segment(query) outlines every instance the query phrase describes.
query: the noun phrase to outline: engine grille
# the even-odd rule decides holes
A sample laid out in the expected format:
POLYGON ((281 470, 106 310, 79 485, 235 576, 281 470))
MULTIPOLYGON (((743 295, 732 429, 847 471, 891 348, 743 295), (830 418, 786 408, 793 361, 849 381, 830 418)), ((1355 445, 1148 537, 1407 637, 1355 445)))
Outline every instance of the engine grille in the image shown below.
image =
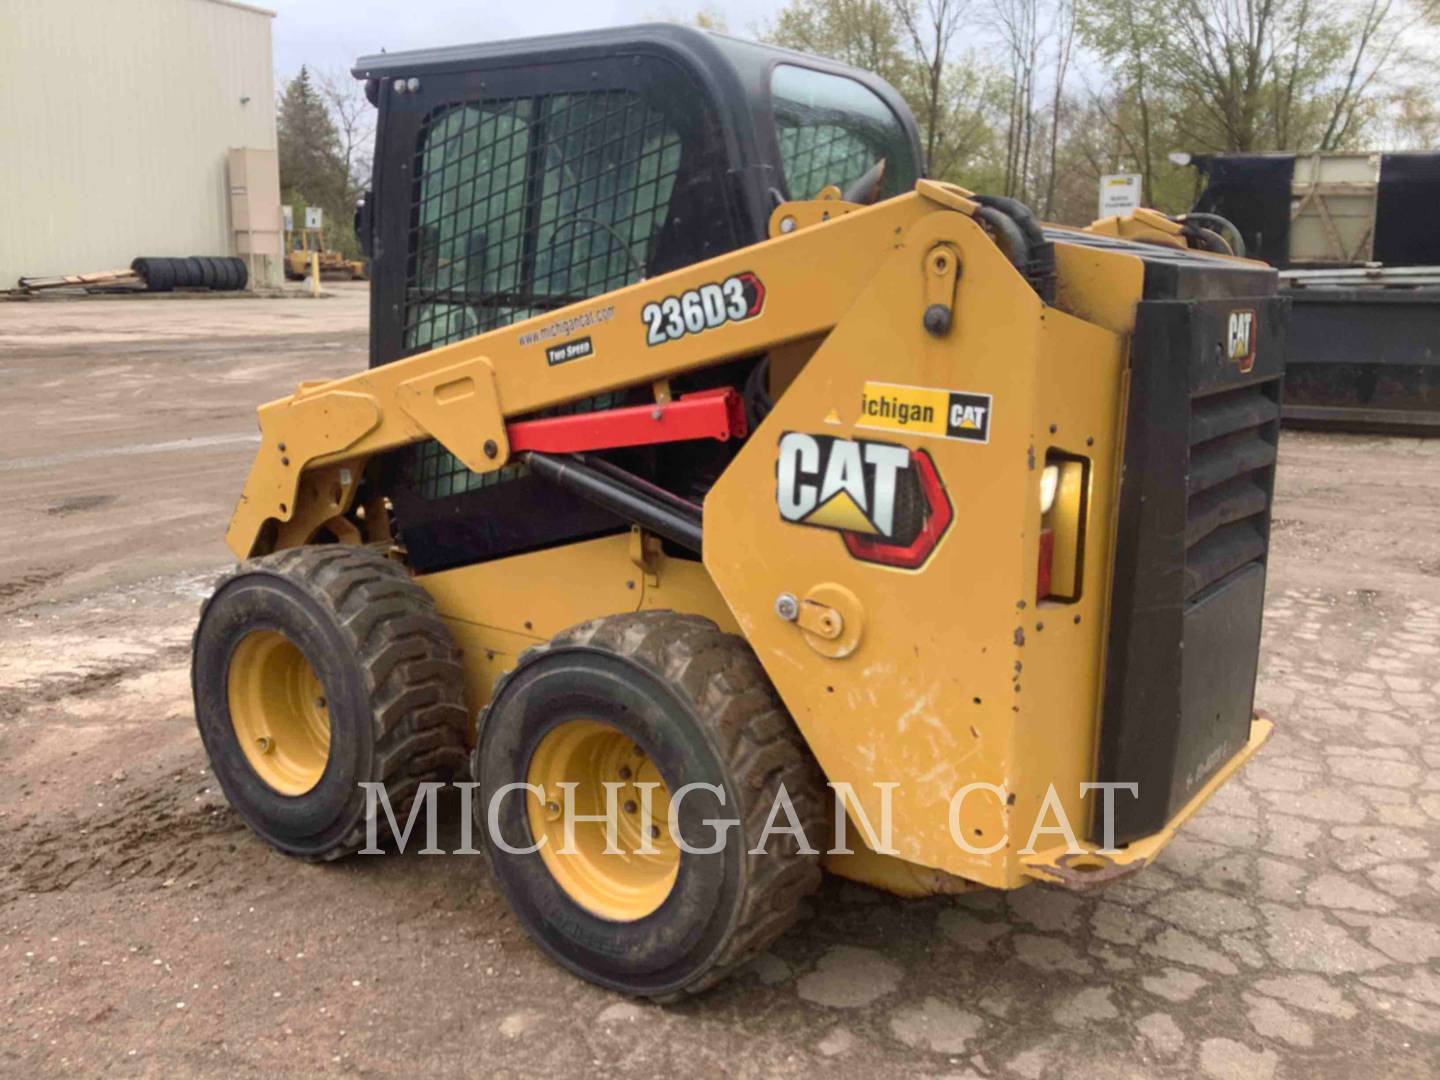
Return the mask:
POLYGON ((1270 494, 1272 490, 1280 407, 1274 396, 1279 384, 1270 382, 1244 386, 1192 400, 1189 435, 1188 502, 1186 520, 1185 599, 1190 604, 1249 564, 1262 560, 1267 549, 1270 494))

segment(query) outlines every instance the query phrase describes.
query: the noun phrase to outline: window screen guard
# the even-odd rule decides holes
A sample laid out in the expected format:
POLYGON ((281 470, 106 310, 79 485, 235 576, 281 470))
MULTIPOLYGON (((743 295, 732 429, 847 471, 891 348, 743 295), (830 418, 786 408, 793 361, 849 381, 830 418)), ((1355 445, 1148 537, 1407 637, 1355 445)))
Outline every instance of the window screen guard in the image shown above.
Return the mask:
POLYGON ((655 234, 663 223, 680 162, 680 138, 658 111, 633 92, 618 90, 456 103, 435 110, 421 129, 416 154, 405 295, 404 347, 407 354, 443 345, 629 284, 642 278, 655 234))
MULTIPOLYGON (((446 104, 430 113, 416 146, 402 341, 406 355, 443 346, 643 279, 655 237, 665 221, 681 158, 680 137, 659 112, 632 91, 612 90, 446 104)), ((408 472, 417 491, 427 499, 446 498, 525 474, 522 465, 484 476, 472 473, 433 440, 415 447, 408 472)), ((612 405, 610 400, 577 402, 576 410, 612 405)))

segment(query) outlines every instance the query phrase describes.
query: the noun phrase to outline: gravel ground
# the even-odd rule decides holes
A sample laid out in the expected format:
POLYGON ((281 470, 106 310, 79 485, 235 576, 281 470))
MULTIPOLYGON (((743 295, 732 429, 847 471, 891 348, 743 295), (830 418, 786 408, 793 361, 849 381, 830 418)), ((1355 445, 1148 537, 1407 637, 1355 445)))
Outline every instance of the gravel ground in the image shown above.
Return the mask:
POLYGON ((313 867, 280 857, 252 838, 217 794, 194 729, 188 686, 188 641, 200 599, 228 561, 220 536, 254 448, 253 405, 307 378, 343 373, 365 363, 366 288, 338 285, 331 300, 0 304, 0 478, 8 509, 0 524, 0 1074, 571 1074, 872 1076, 880 1071, 964 1077, 1429 1077, 1440 1073, 1440 549, 1440 442, 1288 432, 1283 440, 1259 702, 1278 722, 1275 738, 1145 873, 1093 896, 1040 888, 914 903, 832 880, 813 901, 813 917, 731 983, 679 1008, 638 1004, 579 982, 547 962, 516 927, 479 858, 389 857, 313 867))

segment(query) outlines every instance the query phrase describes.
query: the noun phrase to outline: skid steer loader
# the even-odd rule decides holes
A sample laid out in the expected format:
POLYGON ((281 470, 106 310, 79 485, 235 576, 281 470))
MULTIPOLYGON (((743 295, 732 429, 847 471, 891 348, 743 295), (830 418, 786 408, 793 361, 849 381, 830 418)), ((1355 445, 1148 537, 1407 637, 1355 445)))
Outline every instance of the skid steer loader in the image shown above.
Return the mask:
POLYGON ((1140 869, 1265 740, 1270 724, 1253 713, 1286 325, 1273 269, 1231 257, 1210 231, 1147 212, 1088 231, 1042 225, 1019 203, 923 179, 916 126, 898 94, 875 76, 816 58, 668 25, 362 58, 357 70, 379 112, 375 177, 361 231, 373 257, 371 367, 260 407, 261 445, 226 537, 240 564, 205 603, 193 646, 196 718, 219 782, 244 821, 275 848, 309 860, 336 859, 401 826, 440 783, 459 782, 495 878, 523 927, 558 961, 597 984, 665 1000, 707 987, 784 931, 825 870, 912 897, 1027 884, 1096 887, 1140 869))

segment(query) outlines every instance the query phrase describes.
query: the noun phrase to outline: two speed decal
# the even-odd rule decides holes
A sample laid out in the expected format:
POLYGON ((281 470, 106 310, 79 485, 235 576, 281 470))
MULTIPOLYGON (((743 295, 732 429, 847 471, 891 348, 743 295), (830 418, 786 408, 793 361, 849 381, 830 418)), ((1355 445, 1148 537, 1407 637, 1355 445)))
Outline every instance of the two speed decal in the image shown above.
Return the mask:
POLYGON ((760 314, 764 306, 765 288, 755 273, 747 271, 727 278, 719 283, 708 283, 680 294, 646 304, 641 313, 647 328, 647 345, 660 345, 722 326, 727 323, 748 320, 760 314))

